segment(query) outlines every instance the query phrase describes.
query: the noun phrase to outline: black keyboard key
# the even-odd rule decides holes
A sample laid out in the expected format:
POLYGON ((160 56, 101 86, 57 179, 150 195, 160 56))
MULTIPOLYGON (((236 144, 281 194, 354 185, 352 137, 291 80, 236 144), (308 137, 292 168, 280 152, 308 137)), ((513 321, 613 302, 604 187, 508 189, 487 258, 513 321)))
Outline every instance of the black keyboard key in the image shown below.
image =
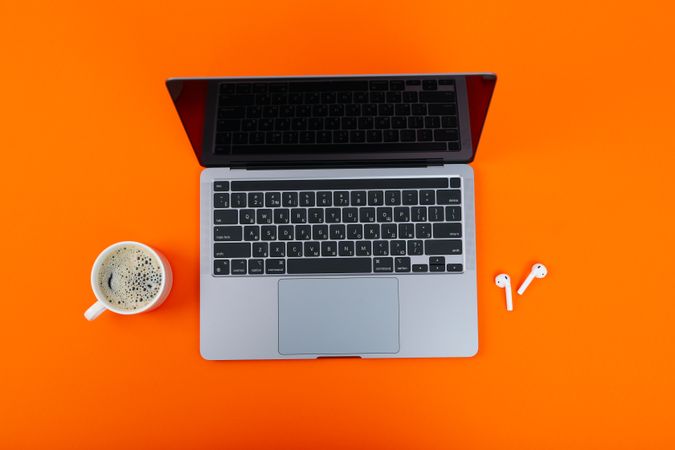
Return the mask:
POLYGON ((422 206, 418 207, 412 207, 411 210, 411 218, 413 222, 425 222, 427 219, 426 211, 426 207, 422 206))
POLYGON ((396 272, 410 272, 411 270, 411 261, 409 257, 398 257, 394 258, 394 268, 396 272))
POLYGON ((309 242, 305 242, 304 245, 304 255, 307 257, 320 256, 320 242, 311 241, 309 242))
POLYGON ((349 204, 349 192, 345 191, 337 191, 333 193, 333 204, 336 206, 348 206, 349 204))
POLYGON ((294 208, 290 210, 291 222, 291 223, 298 224, 303 224, 307 222, 307 210, 304 208, 294 208))
POLYGON ((417 132, 417 137, 418 141, 424 142, 433 140, 433 137, 432 130, 428 129, 418 129, 417 132))
POLYGON ((461 190, 457 189, 453 189, 449 190, 437 190, 437 203, 441 205, 454 204, 461 204, 461 190))
POLYGON ((252 244, 252 256, 255 258, 264 258, 268 257, 268 253, 269 249, 268 244, 267 242, 257 242, 252 244))
POLYGON ((285 274, 285 259, 266 259, 265 262, 265 266, 266 274, 274 275, 285 274))
POLYGON ((241 209, 239 212, 239 223, 244 224, 253 224, 255 223, 256 215, 255 210, 251 209, 241 209))
POLYGON ((406 253, 406 241, 402 240, 392 240, 390 243, 390 254, 395 256, 398 255, 405 255, 406 253))
POLYGON ((281 194, 278 192, 269 192, 265 194, 265 206, 269 208, 282 206, 281 205, 281 194))
POLYGON ((248 205, 249 207, 258 208, 263 206, 264 204, 264 194, 261 192, 252 192, 248 194, 248 205))
POLYGON ((462 230, 461 223, 433 223, 433 238, 458 238, 462 237, 462 230))
POLYGON ((389 255, 389 245, 388 241, 377 240, 379 241, 373 241, 372 251, 374 256, 385 256, 389 255))
POLYGON ((380 238, 380 225, 378 224, 365 224, 364 227, 364 238, 369 240, 378 239, 380 238))
POLYGON ((445 270, 445 266, 444 264, 438 265, 431 264, 429 265, 431 273, 432 272, 444 272, 445 270))
POLYGON ((407 86, 419 86, 421 85, 421 81, 420 80, 416 80, 412 79, 413 80, 406 80, 405 82, 407 86))
POLYGON ((422 86, 423 90, 436 90, 438 89, 438 85, 436 80, 431 79, 427 79, 422 81, 422 86))
POLYGON ((407 103, 417 103, 418 101, 418 96, 416 91, 405 91, 407 92, 403 92, 403 101, 407 103))
POLYGON ((435 202, 435 191, 431 190, 421 190, 420 192, 420 196, 419 200, 421 205, 433 205, 435 202))
POLYGON ((399 137, 398 130, 384 130, 383 137, 383 139, 385 143, 389 142, 397 142, 399 141, 399 137))
POLYGON ((349 141, 349 135, 348 131, 344 130, 338 130, 333 132, 333 142, 336 143, 341 144, 348 143, 349 141))
POLYGON ((231 261, 231 271, 232 275, 245 275, 247 272, 247 261, 244 259, 237 259, 231 261))
POLYGON ((371 207, 361 207, 363 208, 359 208, 360 223, 361 222, 375 222, 376 217, 376 213, 375 208, 371 207))
POLYGON ((342 211, 342 221, 348 223, 358 222, 358 208, 353 208, 349 207, 351 208, 343 208, 342 211))
POLYGON ((273 257, 284 257, 285 255, 285 251, 286 247, 284 243, 282 242, 274 242, 270 243, 270 256, 273 257))
POLYGON ((278 227, 278 239, 281 240, 287 241, 288 240, 293 240, 294 238, 294 226, 292 225, 282 225, 278 227))
POLYGON ((342 129, 347 130, 353 130, 357 128, 357 122, 355 118, 353 117, 343 117, 342 120, 342 129))
POLYGON ((455 98, 454 93, 449 91, 440 91, 436 92, 419 92, 419 101, 422 103, 453 103, 455 98))
POLYGON ((412 269, 413 272, 417 273, 428 272, 428 265, 426 264, 413 264, 412 269))
POLYGON ((436 239, 432 240, 425 240, 425 255, 457 255, 462 254, 462 241, 458 239, 454 240, 446 239, 448 240, 441 240, 436 239))
POLYGON ((214 229, 214 241, 242 241, 242 226, 215 226, 214 229))
POLYGON ((428 239, 432 237, 432 229, 431 224, 427 223, 417 223, 416 225, 415 223, 416 233, 416 238, 421 239, 428 239))
POLYGON ((285 144, 297 144, 298 142, 298 133, 294 131, 287 131, 283 133, 282 142, 285 144))
POLYGON ((275 226, 262 226, 261 229, 261 240, 266 241, 272 241, 277 239, 277 227, 275 226))
POLYGON ((461 187, 461 179, 456 177, 454 177, 449 180, 449 186, 452 188, 456 189, 461 187))
POLYGON ((417 205, 418 203, 418 191, 404 190, 402 193, 402 204, 405 205, 417 205))
POLYGON ((398 207, 394 208, 394 221, 397 222, 409 222, 410 220, 410 208, 408 207, 398 207))
POLYGON ((349 134, 349 138, 351 143, 364 143, 365 141, 365 132, 361 130, 351 130, 349 134))
POLYGON ((238 224, 238 215, 236 210, 214 210, 214 224, 238 224))
POLYGON ((273 220, 273 213, 272 209, 260 209, 256 211, 257 220, 257 224, 271 224, 273 220))
POLYGON ((323 223, 324 221, 324 209, 322 208, 309 208, 308 211, 308 222, 311 223, 323 223))
POLYGON ((377 273, 388 272, 393 272, 394 268, 393 267, 393 258, 389 257, 377 257, 373 259, 373 271, 377 273))
POLYGON ((217 181, 215 182, 214 183, 214 191, 229 191, 229 181, 217 181))
POLYGON ((381 235, 382 239, 396 239, 397 235, 397 225, 392 223, 385 223, 381 225, 381 235))
POLYGON ((214 260, 214 275, 229 275, 230 273, 230 269, 229 260, 214 260))
POLYGON ((355 243, 356 248, 355 252, 357 256, 371 256, 372 252, 372 250, 371 241, 359 241, 355 243))
POLYGON ((311 238, 311 226, 309 225, 299 225, 295 227, 295 235, 297 240, 310 240, 311 238))
POLYGON ((402 223, 398 225, 398 234, 399 238, 404 239, 414 239, 415 235, 414 234, 414 225, 410 223, 402 223))
MULTIPOLYGON (((440 127, 440 117, 432 116, 429 116, 425 117, 425 127, 431 129, 441 128, 440 127)), ((454 139, 440 139, 436 137, 438 135, 434 134, 436 140, 456 140, 454 139)), ((438 130, 433 130, 436 131, 440 131, 438 130)))
POLYGON ((338 244, 338 252, 339 256, 353 256, 354 254, 354 242, 350 241, 340 241, 338 244))
POLYGON ((401 192, 399 191, 385 191, 384 196, 384 200, 386 205, 390 206, 394 206, 402 204, 401 203, 401 192))
POLYGON ((324 240, 328 239, 328 226, 326 225, 313 225, 312 228, 312 235, 314 240, 324 240))
POLYGON ((422 240, 409 240, 411 241, 407 241, 408 250, 408 254, 411 255, 423 255, 424 253, 424 249, 423 247, 424 245, 422 240))
POLYGON ((332 193, 323 191, 317 193, 316 198, 317 206, 332 206, 332 193))
POLYGON ((390 118, 388 117, 376 117, 374 123, 375 128, 381 130, 390 128, 390 118))
POLYGON ((351 204, 354 206, 362 206, 366 205, 367 197, 366 191, 352 191, 351 194, 351 204))
POLYGON ((290 212, 289 209, 283 208, 279 208, 274 210, 274 223, 277 224, 285 224, 289 223, 290 216, 290 212))
POLYGON ((244 117, 245 109, 239 106, 223 106, 218 109, 218 119, 239 119, 244 117))
POLYGON ((248 270, 249 274, 253 275, 257 275, 265 273, 264 272, 264 260, 262 259, 252 259, 248 260, 248 270))
POLYGON ((260 230, 258 226, 245 226, 244 229, 244 240, 249 241, 256 241, 260 239, 260 230))
POLYGON ((325 241, 321 243, 321 256, 326 257, 337 256, 337 242, 335 241, 325 241))
POLYGON ((444 220, 444 211, 443 207, 435 206, 430 206, 428 209, 428 220, 432 222, 439 222, 444 220))
POLYGON ((433 256, 429 258, 429 264, 432 265, 445 265, 445 257, 441 256, 433 256))
POLYGON ((407 124, 407 122, 406 117, 400 117, 396 116, 398 117, 393 117, 391 121, 392 128, 397 129, 402 129, 406 128, 407 124))
POLYGON ((302 144, 312 144, 316 142, 316 135, 314 131, 301 131, 299 134, 299 142, 302 144))
POLYGON ((391 90, 396 91, 400 91, 404 90, 404 84, 403 80, 390 80, 390 81, 389 85, 391 90))
POLYGON ((393 220, 393 211, 391 207, 378 207, 376 212, 377 216, 377 221, 380 222, 392 222, 393 220))
POLYGON ((351 224, 347 225, 347 238, 353 240, 358 240, 363 238, 363 225, 359 224, 351 224))
POLYGON ((458 121, 456 116, 444 116, 442 117, 441 118, 441 126, 444 128, 458 128, 458 121))
POLYGON ((300 206, 308 207, 315 206, 315 193, 313 192, 300 192, 299 196, 300 198, 300 206))
POLYGON ((363 130, 368 130, 373 128, 374 124, 374 122, 372 117, 362 117, 358 118, 357 123, 358 129, 363 130))
POLYGON ((412 115, 417 116, 425 116, 427 113, 427 109, 426 104, 422 103, 416 103, 411 106, 412 115))
POLYGON ((394 115, 394 106, 391 104, 379 104, 378 107, 378 115, 383 116, 390 116, 394 115))
POLYGON ((223 119, 217 121, 217 131, 220 132, 235 131, 239 131, 241 126, 241 121, 237 119, 223 119))
POLYGON ((454 129, 435 129, 433 132, 435 142, 436 141, 457 141, 459 138, 458 130, 454 129))
POLYGON ((461 207, 459 206, 447 206, 445 209, 445 220, 448 221, 461 221, 461 207))
POLYGON ((330 131, 323 130, 317 132, 317 143, 322 144, 330 144, 332 141, 332 132, 330 131))
POLYGON ((449 116, 455 114, 455 104, 432 104, 428 105, 428 115, 439 116, 449 116))
POLYGON ((303 255, 302 248, 303 250, 303 244, 300 242, 288 242, 287 245, 287 256, 290 257, 302 257, 303 255))
POLYGON ((345 225, 343 224, 333 224, 335 225, 330 225, 329 228, 330 239, 336 240, 340 240, 345 239, 346 229, 345 225))
POLYGON ((383 191, 369 191, 368 194, 368 205, 371 206, 378 206, 383 205, 384 201, 384 195, 383 191))
POLYGON ((401 103, 402 100, 402 96, 400 92, 391 91, 386 93, 386 102, 389 103, 401 103))
POLYGON ((233 134, 233 141, 232 139, 233 144, 248 144, 248 133, 244 132, 237 132, 233 134))
POLYGON ((388 80, 371 80, 369 83, 370 90, 375 91, 385 91, 389 89, 389 84, 388 80))
POLYGON ((367 142, 372 142, 376 143, 378 142, 382 142, 383 139, 381 130, 368 130, 366 133, 366 138, 367 142))
POLYGON ((446 268, 448 272, 463 272, 463 265, 461 264, 447 264, 446 268))
POLYGON ((350 258, 291 258, 287 260, 288 264, 288 274, 294 274, 334 273, 369 273, 372 271, 371 258, 366 258, 352 257, 350 258))
POLYGON ((244 193, 233 193, 231 196, 232 207, 239 208, 245 208, 246 206, 246 194, 244 193))
POLYGON ((251 255, 251 244, 247 242, 241 243, 214 243, 214 258, 249 258, 251 255))

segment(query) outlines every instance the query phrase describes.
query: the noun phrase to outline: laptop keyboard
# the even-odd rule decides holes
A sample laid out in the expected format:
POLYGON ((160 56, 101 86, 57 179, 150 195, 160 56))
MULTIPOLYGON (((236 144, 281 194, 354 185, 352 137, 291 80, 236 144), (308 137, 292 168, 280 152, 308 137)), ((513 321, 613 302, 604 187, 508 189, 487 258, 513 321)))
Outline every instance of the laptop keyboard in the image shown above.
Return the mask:
POLYGON ((462 185, 460 177, 439 178, 276 180, 214 181, 213 189, 213 274, 218 276, 246 275, 325 274, 435 273, 462 272, 463 233, 462 226, 462 185))
POLYGON ((427 78, 411 79, 379 77, 371 80, 356 79, 352 80, 255 82, 224 82, 219 85, 215 142, 215 154, 294 153, 324 151, 328 152, 413 151, 461 151, 457 111, 457 100, 454 80, 446 78, 427 78))

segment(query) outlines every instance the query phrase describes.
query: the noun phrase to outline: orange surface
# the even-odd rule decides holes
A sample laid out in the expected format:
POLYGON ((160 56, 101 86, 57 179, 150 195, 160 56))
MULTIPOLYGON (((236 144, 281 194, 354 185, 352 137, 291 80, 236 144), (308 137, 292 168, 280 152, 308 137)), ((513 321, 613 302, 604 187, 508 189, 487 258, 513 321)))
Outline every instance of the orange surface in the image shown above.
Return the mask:
POLYGON ((675 299, 673 283, 675 164, 672 7, 670 2, 597 2, 572 0, 555 5, 540 1, 370 2, 232 2, 36 2, 6 0, 0 3, 1 113, 2 278, 0 326, 0 448, 169 448, 568 449, 674 449, 675 299), (476 163, 480 350, 476 358, 423 360, 342 360, 263 362, 206 362, 198 353, 198 166, 162 82, 169 76, 390 73, 480 70, 496 71, 500 77, 476 163), (89 268, 98 252, 113 241, 139 239, 164 251, 175 272, 175 290, 161 309, 135 318, 107 314, 90 324, 81 315, 93 298, 89 286, 89 268), (503 291, 493 285, 494 274, 507 270, 517 284, 535 260, 548 264, 550 276, 536 281, 510 314, 505 311, 503 291))

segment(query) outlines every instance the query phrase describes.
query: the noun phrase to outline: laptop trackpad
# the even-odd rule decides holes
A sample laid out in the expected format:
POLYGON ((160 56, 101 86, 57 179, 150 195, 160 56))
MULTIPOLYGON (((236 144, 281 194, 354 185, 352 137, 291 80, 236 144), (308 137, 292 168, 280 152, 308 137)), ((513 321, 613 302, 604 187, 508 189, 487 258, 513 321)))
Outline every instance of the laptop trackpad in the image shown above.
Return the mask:
POLYGON ((373 353, 397 353, 399 349, 399 315, 398 282, 396 278, 383 277, 362 278, 322 279, 283 279, 279 281, 279 352, 284 355, 303 354, 354 355, 373 353))

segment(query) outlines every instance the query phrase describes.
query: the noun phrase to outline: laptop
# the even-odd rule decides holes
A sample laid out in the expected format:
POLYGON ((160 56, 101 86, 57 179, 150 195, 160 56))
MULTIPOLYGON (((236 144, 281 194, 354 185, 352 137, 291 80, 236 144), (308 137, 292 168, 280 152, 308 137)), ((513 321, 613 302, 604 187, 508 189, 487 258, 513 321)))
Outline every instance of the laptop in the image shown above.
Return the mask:
POLYGON ((469 164, 474 158, 496 80, 495 73, 348 76, 172 78, 165 83, 202 170, 200 182, 200 352, 207 360, 302 359, 329 357, 397 358, 474 356, 478 348, 474 177, 469 164))

